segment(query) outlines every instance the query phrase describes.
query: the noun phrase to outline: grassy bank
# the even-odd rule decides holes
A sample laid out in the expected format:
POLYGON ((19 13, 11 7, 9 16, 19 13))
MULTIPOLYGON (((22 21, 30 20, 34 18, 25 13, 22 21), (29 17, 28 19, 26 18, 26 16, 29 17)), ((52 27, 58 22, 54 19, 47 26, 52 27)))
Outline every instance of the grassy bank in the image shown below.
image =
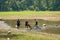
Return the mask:
POLYGON ((10 38, 12 40, 60 40, 60 36, 52 35, 45 34, 39 33, 28 31, 22 31, 12 30, 12 33, 14 34, 8 35, 0 35, 0 40, 7 40, 7 38, 10 38))
POLYGON ((0 16, 15 16, 13 15, 18 16, 29 16, 27 15, 36 16, 34 15, 43 16, 60 16, 60 12, 58 11, 22 11, 18 12, 20 11, 14 11, 16 12, 12 11, 10 12, 0 12, 0 16))
MULTIPOLYGON (((57 17, 60 20, 59 17, 60 17, 60 12, 59 11, 20 11, 20 12, 19 11, 18 12, 13 12, 12 10, 11 12, 0 12, 0 17, 1 19, 18 19, 19 18, 19 19, 41 19, 41 18, 44 19, 45 17, 57 17)), ((52 18, 52 19, 56 19, 56 18, 52 18)), ((50 19, 51 19, 51 18, 50 19)))

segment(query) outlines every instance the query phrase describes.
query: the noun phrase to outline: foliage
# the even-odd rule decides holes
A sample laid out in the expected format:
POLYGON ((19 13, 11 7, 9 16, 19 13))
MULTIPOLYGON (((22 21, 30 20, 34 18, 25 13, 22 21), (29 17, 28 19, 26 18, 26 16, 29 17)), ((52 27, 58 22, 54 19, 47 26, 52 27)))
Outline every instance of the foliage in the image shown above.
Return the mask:
POLYGON ((53 11, 59 11, 60 9, 60 0, 0 0, 0 11, 19 11, 26 10, 39 11, 44 11, 48 10, 53 11))

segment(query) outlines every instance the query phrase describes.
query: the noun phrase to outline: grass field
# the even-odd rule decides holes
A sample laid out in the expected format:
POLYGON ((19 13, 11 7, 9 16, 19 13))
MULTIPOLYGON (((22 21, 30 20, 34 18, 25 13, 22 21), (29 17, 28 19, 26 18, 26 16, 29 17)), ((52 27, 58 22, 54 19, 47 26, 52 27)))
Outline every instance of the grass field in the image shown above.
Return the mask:
MULTIPOLYGON (((0 19, 4 20, 5 22, 12 27, 15 28, 17 19, 21 19, 21 26, 20 26, 21 29, 22 27, 25 28, 25 19, 28 19, 29 23, 32 27, 34 27, 35 22, 34 19, 38 19, 38 22, 39 22, 39 27, 42 27, 42 24, 52 25, 52 26, 60 25, 60 12, 59 11, 55 11, 53 12, 53 11, 38 11, 36 12, 36 11, 21 11, 21 12, 0 12, 0 19), (46 18, 50 20, 41 20, 46 18), (59 21, 55 21, 55 20, 59 20, 59 21), (54 21, 51 21, 51 20, 54 20, 54 21), (52 17, 50 18, 50 17, 52 17), (41 19, 41 18, 43 18, 41 19)), ((7 35, 7 32, 8 30, 0 30, 0 40, 7 40, 8 37, 11 38, 11 40, 60 40, 60 36, 56 36, 56 35, 48 35, 48 34, 43 34, 45 31, 46 33, 54 33, 54 34, 59 34, 60 35, 60 28, 58 28, 56 29, 56 28, 47 29, 47 30, 42 31, 43 33, 41 33, 39 32, 38 34, 37 32, 32 32, 32 31, 17 31, 17 30, 12 30, 12 32, 13 34, 10 35, 7 35)))
POLYGON ((60 20, 59 17, 60 17, 60 12, 59 11, 20 11, 20 12, 0 12, 0 19, 18 19, 19 18, 19 19, 51 19, 54 20, 55 18, 56 20, 58 19, 58 20, 60 20), (56 18, 57 18, 57 19, 56 18))
POLYGON ((11 15, 18 16, 22 16, 20 15, 25 16, 30 16, 28 15, 35 16, 35 15, 42 16, 46 16, 44 15, 49 16, 60 16, 60 12, 58 11, 22 11, 18 12, 20 11, 16 11, 14 12, 0 12, 0 16, 13 16, 11 15))
POLYGON ((42 31, 43 32, 55 34, 60 34, 60 28, 50 28, 42 31))
MULTIPOLYGON (((14 30, 15 29, 11 30, 12 32, 12 34, 10 35, 5 35, 8 33, 6 33, 2 35, 0 33, 0 40, 7 40, 7 38, 10 38, 12 40, 60 40, 60 36, 53 35, 43 34, 39 32, 26 31, 22 31, 14 30)), ((6 31, 7 32, 5 29, 4 32, 6 31)))

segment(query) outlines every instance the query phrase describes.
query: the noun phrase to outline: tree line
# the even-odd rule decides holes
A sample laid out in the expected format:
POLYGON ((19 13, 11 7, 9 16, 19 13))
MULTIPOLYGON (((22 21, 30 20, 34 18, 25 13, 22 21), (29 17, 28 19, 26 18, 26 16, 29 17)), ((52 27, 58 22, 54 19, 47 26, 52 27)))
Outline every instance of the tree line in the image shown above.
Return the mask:
POLYGON ((45 10, 54 11, 60 11, 60 0, 0 0, 0 11, 22 11, 26 10, 37 11, 47 11, 45 10))

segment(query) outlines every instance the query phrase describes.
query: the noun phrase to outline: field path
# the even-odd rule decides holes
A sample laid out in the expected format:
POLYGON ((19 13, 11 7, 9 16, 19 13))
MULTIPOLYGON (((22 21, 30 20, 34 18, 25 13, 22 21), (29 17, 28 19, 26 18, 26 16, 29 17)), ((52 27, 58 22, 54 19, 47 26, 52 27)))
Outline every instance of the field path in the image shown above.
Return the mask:
POLYGON ((11 28, 8 24, 3 21, 0 21, 0 29, 10 29, 11 28))
MULTIPOLYGON (((8 29, 21 31, 29 31, 31 29, 27 28, 22 28, 18 29, 14 28, 10 28, 12 27, 10 26, 6 23, 4 22, 6 21, 0 21, 0 29, 8 29)), ((34 33, 39 33, 43 35, 55 36, 60 37, 60 35, 58 34, 54 34, 44 33, 40 31, 42 29, 34 29, 34 27, 31 31, 34 33), (39 30, 39 31, 38 32, 38 30, 39 30)))
POLYGON ((12 27, 10 26, 3 21, 0 21, 0 29, 11 29, 11 31, 16 31, 14 30, 21 31, 29 31, 30 30, 30 32, 35 33, 41 34, 42 35, 51 36, 55 37, 60 38, 60 35, 58 34, 54 34, 44 33, 39 30, 38 32, 37 29, 33 30, 35 29, 31 30, 29 28, 28 29, 26 28, 22 28, 18 29, 14 28, 10 28, 12 27), (39 33, 39 31, 40 31, 40 32, 39 33))

